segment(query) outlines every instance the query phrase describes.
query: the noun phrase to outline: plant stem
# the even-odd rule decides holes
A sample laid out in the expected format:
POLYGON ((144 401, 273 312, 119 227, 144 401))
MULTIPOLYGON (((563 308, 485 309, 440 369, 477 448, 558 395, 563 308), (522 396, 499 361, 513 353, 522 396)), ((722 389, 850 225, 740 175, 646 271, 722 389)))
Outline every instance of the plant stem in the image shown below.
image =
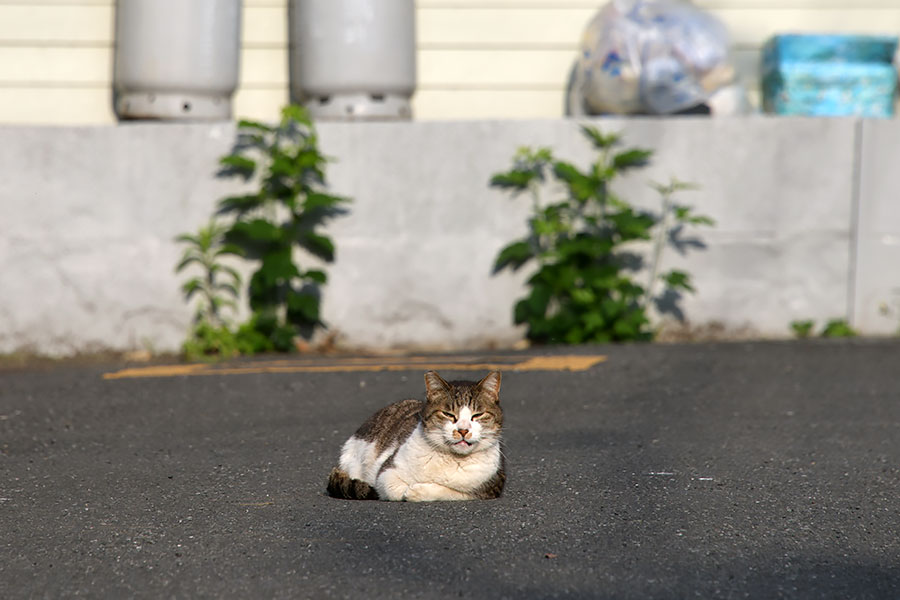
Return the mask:
MULTIPOLYGON (((543 251, 542 253, 543 244, 540 234, 536 231, 532 221, 531 229, 532 228, 531 242, 533 251, 540 264, 544 264, 543 251)), ((539 213, 540 201, 539 186, 532 181, 529 185, 529 189, 532 201, 532 215, 538 215, 539 213)))
POLYGON ((672 186, 657 188, 662 198, 661 219, 657 226, 658 227, 653 249, 649 273, 649 277, 644 296, 641 303, 641 309, 646 310, 650 301, 653 297, 653 293, 660 263, 663 249, 665 245, 665 239, 668 232, 668 219, 670 211, 671 202, 672 186))

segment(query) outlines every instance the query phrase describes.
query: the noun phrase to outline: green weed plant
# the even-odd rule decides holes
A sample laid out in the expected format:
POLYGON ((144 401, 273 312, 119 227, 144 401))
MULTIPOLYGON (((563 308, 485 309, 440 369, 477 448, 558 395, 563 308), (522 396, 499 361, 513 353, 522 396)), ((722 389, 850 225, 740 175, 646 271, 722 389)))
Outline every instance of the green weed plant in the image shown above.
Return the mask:
MULTIPOLYGON (((326 271, 318 267, 304 267, 297 258, 305 251, 308 262, 331 263, 335 255, 334 242, 320 229, 329 219, 344 213, 348 198, 328 194, 325 173, 327 158, 319 151, 315 129, 305 110, 297 105, 283 108, 280 122, 274 126, 246 119, 238 122, 238 138, 232 152, 220 159, 221 176, 251 182, 253 191, 225 198, 219 202, 217 215, 226 221, 216 228, 211 249, 205 251, 217 259, 229 253, 253 263, 254 269, 247 285, 247 295, 251 316, 248 321, 235 328, 214 317, 216 308, 226 305, 226 299, 205 296, 200 317, 185 348, 187 354, 223 356, 271 351, 287 352, 294 349, 297 338, 309 338, 317 328, 324 327, 320 312, 321 288, 327 281, 326 271)), ((237 276, 230 271, 200 261, 208 275, 224 273, 237 276)), ((233 302, 232 288, 239 280, 231 278, 228 289, 221 287, 216 290, 228 296, 227 303, 233 302)), ((199 235, 178 238, 197 249, 199 235)))
POLYGON ((237 308, 236 302, 240 295, 241 277, 235 268, 222 262, 225 255, 234 254, 237 249, 224 243, 225 226, 213 219, 206 225, 199 228, 196 234, 180 234, 175 240, 187 246, 176 268, 177 273, 192 269, 196 274, 182 285, 182 291, 187 302, 195 301, 195 312, 191 331, 183 346, 183 352, 191 360, 203 359, 209 357, 229 357, 239 353, 239 345, 229 325, 230 319, 225 316, 226 309, 233 315, 237 308))
POLYGON ((658 212, 639 209, 612 191, 611 184, 623 174, 646 167, 653 151, 640 148, 623 148, 619 134, 606 134, 591 126, 580 127, 598 156, 585 170, 555 157, 549 148, 523 148, 514 156, 512 169, 492 176, 490 185, 510 192, 513 196, 528 193, 532 206, 528 235, 504 247, 496 258, 494 272, 535 264, 535 271, 527 281, 529 292, 514 305, 514 322, 527 325, 527 337, 535 343, 576 343, 650 340, 655 335, 647 313, 650 302, 676 304, 682 292, 694 292, 689 273, 677 270, 661 271, 663 249, 669 244, 679 244, 685 226, 713 226, 713 219, 695 213, 689 206, 674 202, 674 194, 694 186, 674 180, 666 185, 654 185, 663 198, 658 212), (552 180, 561 185, 564 195, 555 201, 544 202, 540 195, 545 183, 552 180), (634 244, 650 242, 649 264, 634 252, 634 244), (647 265, 648 279, 642 285, 638 272, 647 265))
MULTIPOLYGON (((827 338, 845 338, 854 337, 858 335, 856 331, 852 327, 845 319, 836 318, 828 320, 818 332, 818 337, 827 338)), ((797 339, 806 339, 816 335, 815 328, 816 324, 814 320, 798 320, 790 322, 790 327, 797 339)))

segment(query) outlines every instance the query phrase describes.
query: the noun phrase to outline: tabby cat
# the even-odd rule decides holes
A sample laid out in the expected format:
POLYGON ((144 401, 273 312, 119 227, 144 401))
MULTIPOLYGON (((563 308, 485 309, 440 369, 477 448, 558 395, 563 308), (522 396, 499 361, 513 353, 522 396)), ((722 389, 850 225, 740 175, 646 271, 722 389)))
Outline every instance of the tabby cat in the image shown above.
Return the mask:
POLYGON ((331 496, 350 499, 377 499, 397 501, 424 501, 490 499, 500 496, 505 482, 504 459, 501 446, 502 411, 499 398, 501 373, 494 370, 478 382, 464 381, 447 382, 434 371, 425 373, 425 401, 410 399, 391 404, 375 413, 343 444, 339 464, 330 474, 327 490, 331 496))

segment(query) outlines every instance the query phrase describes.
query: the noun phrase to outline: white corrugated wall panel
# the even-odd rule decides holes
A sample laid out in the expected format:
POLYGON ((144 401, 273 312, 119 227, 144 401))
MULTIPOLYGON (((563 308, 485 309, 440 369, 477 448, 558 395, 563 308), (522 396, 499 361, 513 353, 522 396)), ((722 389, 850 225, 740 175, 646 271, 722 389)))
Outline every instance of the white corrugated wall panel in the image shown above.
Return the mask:
MULTIPOLYGON (((593 0, 417 0, 419 90, 414 100, 415 115, 422 119, 559 117, 562 113, 566 80, 583 29, 601 3, 593 0)), ((111 96, 114 0, 0 0, 0 122, 59 123, 113 123, 111 96)), ((754 98, 758 85, 759 48, 766 38, 776 32, 900 33, 900 2, 896 0, 698 0, 695 4, 713 12, 727 24, 733 36, 737 69, 754 98)), ((241 81, 235 100, 235 116, 273 120, 288 97, 286 0, 245 0, 241 81)))

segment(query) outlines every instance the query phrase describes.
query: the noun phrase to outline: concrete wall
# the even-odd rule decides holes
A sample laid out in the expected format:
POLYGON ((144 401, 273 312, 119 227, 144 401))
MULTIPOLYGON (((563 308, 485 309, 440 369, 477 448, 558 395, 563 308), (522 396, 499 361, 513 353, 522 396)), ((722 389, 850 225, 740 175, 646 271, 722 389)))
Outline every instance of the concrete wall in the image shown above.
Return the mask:
MULTIPOLYGON (((665 264, 692 272, 698 294, 686 297, 682 306, 693 325, 718 321, 730 328, 748 328, 762 336, 785 337, 792 319, 845 317, 868 334, 894 333, 898 324, 900 214, 894 196, 900 185, 893 163, 900 152, 900 126, 894 121, 754 118, 742 119, 600 120, 601 128, 623 132, 627 143, 656 149, 654 165, 622 182, 619 192, 650 206, 658 201, 647 183, 677 177, 703 186, 678 198, 715 218, 718 226, 700 232, 708 248, 682 256, 668 252, 665 264)), ((105 348, 175 350, 185 336, 192 312, 182 301, 174 267, 181 250, 172 238, 207 221, 218 199, 235 190, 237 183, 214 178, 217 158, 229 150, 235 132, 232 123, 171 125, 155 124, 84 127, 0 127, 0 306, 0 353, 21 350, 58 354, 105 348)), ((487 187, 490 175, 509 166, 514 149, 522 145, 549 145, 560 156, 584 164, 592 155, 573 121, 548 120, 345 124, 320 124, 322 149, 337 160, 327 172, 333 191, 353 197, 352 212, 329 226, 338 250, 324 298, 324 317, 347 345, 376 347, 468 348, 512 344, 522 335, 511 323, 511 306, 522 293, 525 273, 490 275, 498 248, 524 232, 528 206, 487 187)))

